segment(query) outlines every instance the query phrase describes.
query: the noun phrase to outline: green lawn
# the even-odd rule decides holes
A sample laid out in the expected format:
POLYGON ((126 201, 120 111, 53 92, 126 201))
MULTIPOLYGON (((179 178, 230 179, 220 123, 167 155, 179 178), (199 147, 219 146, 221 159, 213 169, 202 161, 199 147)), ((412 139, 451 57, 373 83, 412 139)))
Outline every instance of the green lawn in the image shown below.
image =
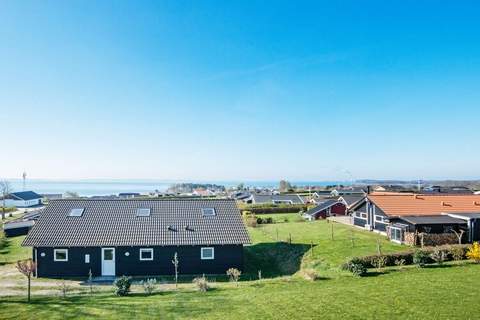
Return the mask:
POLYGON ((379 243, 381 252, 392 252, 409 249, 406 247, 392 243, 385 237, 348 226, 323 220, 311 222, 281 223, 262 225, 256 228, 250 228, 250 235, 254 244, 246 248, 246 271, 253 274, 260 270, 266 276, 290 275, 304 268, 313 268, 320 272, 322 276, 333 276, 341 273, 338 267, 350 257, 368 255, 377 253, 379 243), (333 228, 333 241, 332 238, 332 226, 333 228), (291 237, 291 245, 289 243, 291 237))
POLYGON ((26 236, 19 236, 17 237, 7 238, 5 246, 2 248, 0 248, 0 265, 11 263, 15 263, 16 261, 30 258, 32 250, 28 247, 21 247, 21 244, 25 237, 26 236))
POLYGON ((478 298, 480 291, 480 265, 466 264, 452 267, 448 264, 441 268, 418 269, 413 267, 376 276, 362 278, 344 277, 333 280, 322 280, 315 282, 309 282, 295 278, 244 282, 238 288, 229 284, 214 284, 215 289, 206 293, 195 292, 190 289, 160 293, 149 297, 139 294, 128 297, 116 297, 111 294, 78 295, 64 300, 58 297, 34 297, 33 304, 26 304, 22 297, 9 297, 0 299, 0 319, 30 319, 33 315, 40 319, 71 319, 94 318, 121 319, 266 319, 457 319, 476 319, 479 311, 478 298))
MULTIPOLYGON (((378 243, 383 253, 408 249, 408 247, 397 245, 374 233, 327 221, 279 223, 249 229, 253 244, 245 248, 246 269, 240 286, 222 282, 211 283, 213 289, 206 293, 196 292, 192 284, 184 284, 177 290, 161 285, 163 291, 151 296, 143 296, 141 286, 133 285, 134 293, 128 297, 115 297, 108 287, 99 288, 93 295, 89 295, 87 287, 77 286, 76 293, 64 300, 57 296, 36 294, 38 288, 33 289, 33 303, 27 305, 23 296, 0 297, 0 319, 28 319, 34 316, 41 319, 71 319, 94 318, 121 319, 193 319, 336 319, 341 318, 352 319, 474 319, 480 311, 478 300, 480 293, 480 266, 466 262, 456 263, 450 262, 442 266, 432 266, 422 269, 411 266, 400 268, 388 268, 381 272, 370 271, 369 277, 357 278, 338 268, 349 257, 376 253, 378 243), (296 274, 303 268, 315 268, 323 278, 314 282, 304 280, 296 274), (257 278, 258 270, 262 271, 264 279, 260 281, 249 281, 257 278)), ((24 237, 10 238, 8 253, 0 251, 0 255, 10 262, 29 256, 29 249, 20 249, 19 245, 24 237)))

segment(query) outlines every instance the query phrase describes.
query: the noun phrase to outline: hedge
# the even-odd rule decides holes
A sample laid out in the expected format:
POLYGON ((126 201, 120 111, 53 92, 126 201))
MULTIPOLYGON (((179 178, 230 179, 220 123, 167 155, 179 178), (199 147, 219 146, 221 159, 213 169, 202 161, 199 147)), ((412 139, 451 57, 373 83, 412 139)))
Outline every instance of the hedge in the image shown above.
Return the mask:
MULTIPOLYGON (((413 257, 414 253, 418 250, 425 252, 428 256, 436 250, 440 250, 446 252, 445 261, 449 261, 454 260, 452 254, 452 249, 458 248, 463 250, 463 259, 467 258, 466 257, 466 253, 471 246, 467 244, 457 245, 446 245, 434 247, 426 247, 421 249, 411 250, 389 254, 373 255, 352 258, 342 265, 342 269, 349 270, 349 266, 353 260, 356 263, 362 263, 367 268, 375 268, 375 261, 382 257, 386 257, 386 266, 396 266, 395 262, 404 259, 404 264, 409 265, 413 264, 413 257)), ((435 261, 429 257, 428 259, 428 263, 434 263, 435 261)))
POLYGON ((287 213, 291 213, 303 211, 307 211, 307 205, 302 204, 296 205, 288 205, 282 204, 278 205, 272 204, 266 205, 249 205, 241 206, 240 209, 242 212, 248 211, 254 214, 264 214, 287 213))

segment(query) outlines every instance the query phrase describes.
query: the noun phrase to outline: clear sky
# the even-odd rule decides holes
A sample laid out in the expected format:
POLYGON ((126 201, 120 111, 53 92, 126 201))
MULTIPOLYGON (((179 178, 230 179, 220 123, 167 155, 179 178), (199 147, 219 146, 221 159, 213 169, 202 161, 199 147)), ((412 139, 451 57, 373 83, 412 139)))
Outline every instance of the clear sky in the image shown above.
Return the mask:
POLYGON ((4 1, 0 1, 0 118, 1 128, 0 177, 19 177, 25 169, 31 178, 135 178, 205 180, 276 180, 283 178, 294 180, 346 180, 352 178, 479 178, 480 60, 480 2, 472 1, 204 1, 4 1))

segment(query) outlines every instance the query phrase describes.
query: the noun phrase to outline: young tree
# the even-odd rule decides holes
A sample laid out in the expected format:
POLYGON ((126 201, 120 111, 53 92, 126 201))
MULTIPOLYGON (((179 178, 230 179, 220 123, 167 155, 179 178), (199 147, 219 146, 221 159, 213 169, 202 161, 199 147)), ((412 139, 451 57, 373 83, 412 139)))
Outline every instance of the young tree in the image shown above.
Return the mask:
POLYGON ((172 262, 173 266, 174 264, 175 274, 175 288, 179 287, 178 286, 178 271, 179 261, 178 256, 176 251, 175 253, 172 262))
POLYGON ((17 261, 16 267, 20 273, 22 273, 26 278, 27 276, 28 284, 28 296, 27 301, 30 302, 31 294, 31 278, 36 269, 36 263, 34 262, 30 259, 27 260, 19 261, 17 261))
POLYGON ((3 203, 2 208, 2 220, 6 219, 5 218, 6 210, 6 200, 7 198, 13 190, 10 183, 8 181, 4 180, 0 182, 0 195, 1 193, 3 203))
POLYGON ((462 238, 465 231, 466 230, 460 229, 458 233, 456 230, 452 229, 453 233, 454 232, 458 239, 458 244, 462 244, 462 238))

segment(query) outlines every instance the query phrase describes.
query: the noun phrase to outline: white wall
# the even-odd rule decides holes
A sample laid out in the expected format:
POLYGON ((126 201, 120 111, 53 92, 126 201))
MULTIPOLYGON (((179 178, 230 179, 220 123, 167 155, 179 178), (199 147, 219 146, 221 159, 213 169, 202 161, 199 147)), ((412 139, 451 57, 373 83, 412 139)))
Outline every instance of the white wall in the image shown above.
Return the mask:
MULTIPOLYGON (((21 200, 17 200, 7 199, 5 202, 6 207, 29 207, 34 206, 40 204, 41 199, 28 200, 28 201, 21 200)), ((3 200, 0 200, 0 205, 3 206, 3 200)))

